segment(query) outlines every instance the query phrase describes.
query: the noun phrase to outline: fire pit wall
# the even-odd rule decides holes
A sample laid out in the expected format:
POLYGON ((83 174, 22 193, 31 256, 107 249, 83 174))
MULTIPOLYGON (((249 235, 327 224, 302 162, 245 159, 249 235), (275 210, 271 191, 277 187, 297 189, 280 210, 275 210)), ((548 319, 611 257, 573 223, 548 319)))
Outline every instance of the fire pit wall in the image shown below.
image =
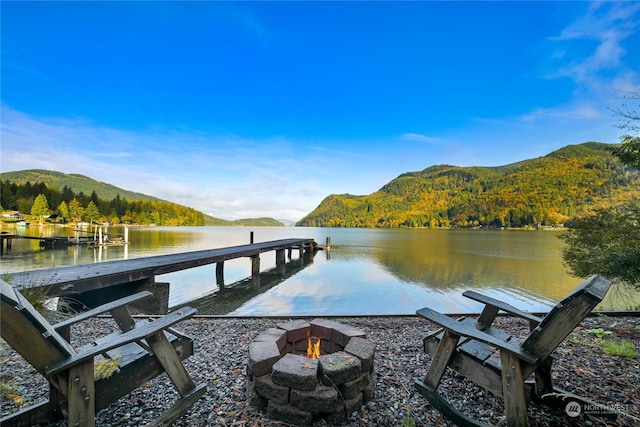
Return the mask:
POLYGON ((258 335, 249 346, 249 362, 247 368, 247 396, 251 404, 266 412, 269 418, 297 425, 309 425, 320 418, 334 424, 346 422, 350 414, 359 410, 362 405, 374 397, 376 379, 374 367, 375 346, 360 329, 325 319, 316 319, 310 322, 303 320, 290 321, 265 330, 258 335), (306 358, 309 337, 321 340, 319 359, 306 358))

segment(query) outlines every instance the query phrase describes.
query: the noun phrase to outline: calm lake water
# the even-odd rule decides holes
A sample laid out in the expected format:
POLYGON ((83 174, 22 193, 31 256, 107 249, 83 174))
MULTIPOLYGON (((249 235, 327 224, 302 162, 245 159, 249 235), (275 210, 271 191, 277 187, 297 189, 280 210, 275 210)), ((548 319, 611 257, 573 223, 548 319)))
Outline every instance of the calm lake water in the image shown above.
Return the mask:
MULTIPOLYGON (((129 245, 97 248, 75 247, 41 250, 36 240, 16 240, 10 253, 2 257, 2 274, 40 269, 135 258, 247 244, 253 231, 255 242, 297 237, 312 238, 323 244, 328 236, 333 246, 330 251, 319 251, 311 263, 293 270, 285 280, 264 278, 259 289, 244 282, 220 292, 215 283, 215 264, 156 277, 157 282, 171 282, 170 307, 201 299, 197 305, 201 313, 259 316, 280 315, 391 315, 414 314, 417 309, 430 306, 446 313, 478 313, 482 306, 461 296, 462 291, 474 289, 530 311, 544 311, 583 280, 569 275, 562 263, 561 254, 564 243, 557 238, 556 232, 542 231, 387 229, 358 229, 267 227, 128 227, 129 245)), ((251 260, 244 258, 225 262, 225 284, 239 282, 251 275, 251 260)), ((45 236, 74 234, 69 228, 32 226, 23 231, 26 235, 45 236)), ((275 267, 275 252, 261 255, 261 272, 275 267)), ((109 227, 109 237, 123 237, 123 227, 109 227)), ((5 227, 1 231, 16 232, 5 227)))

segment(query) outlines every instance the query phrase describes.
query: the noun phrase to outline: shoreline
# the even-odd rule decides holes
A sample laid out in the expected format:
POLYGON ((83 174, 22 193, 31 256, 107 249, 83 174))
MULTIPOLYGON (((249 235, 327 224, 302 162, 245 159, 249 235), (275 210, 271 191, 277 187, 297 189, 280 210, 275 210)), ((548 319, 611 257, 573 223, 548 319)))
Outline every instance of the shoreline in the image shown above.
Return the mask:
MULTIPOLYGON (((554 352, 553 375, 558 386, 606 406, 619 408, 630 416, 619 415, 615 422, 590 415, 569 418, 565 413, 533 403, 528 408, 530 426, 613 425, 628 426, 640 424, 640 385, 637 380, 640 376, 640 360, 606 355, 597 345, 598 337, 588 331, 601 329, 610 332, 610 337, 629 339, 636 343, 640 341, 640 318, 634 316, 616 317, 594 315, 587 318, 554 352)), ((273 318, 231 318, 223 316, 191 319, 177 324, 176 329, 194 338, 194 354, 184 364, 196 383, 206 383, 209 391, 174 425, 179 426, 285 426, 289 424, 272 421, 247 402, 245 389, 248 345, 258 333, 281 322, 299 317, 273 318)), ((376 343, 375 365, 377 380, 375 397, 350 417, 345 427, 406 426, 438 426, 451 424, 413 388, 413 377, 423 378, 431 360, 422 350, 422 338, 436 328, 426 320, 413 316, 373 317, 342 317, 346 323, 362 330, 376 343)), ((156 378, 98 413, 97 425, 136 426, 151 421, 175 400, 177 394, 164 375, 156 378)), ((477 387, 462 377, 448 373, 443 379, 440 391, 457 407, 476 420, 496 425, 504 425, 502 400, 477 387)), ((28 364, 5 344, 1 349, 0 377, 16 381, 27 404, 47 398, 48 385, 42 376, 34 373, 28 364)), ((74 346, 103 334, 114 328, 111 318, 99 318, 86 323, 74 330, 74 346)), ((518 336, 526 336, 529 326, 518 319, 500 315, 494 324, 518 336)), ((13 411, 18 407, 3 396, 2 415, 13 411)), ((329 426, 324 421, 318 421, 313 427, 329 426)))

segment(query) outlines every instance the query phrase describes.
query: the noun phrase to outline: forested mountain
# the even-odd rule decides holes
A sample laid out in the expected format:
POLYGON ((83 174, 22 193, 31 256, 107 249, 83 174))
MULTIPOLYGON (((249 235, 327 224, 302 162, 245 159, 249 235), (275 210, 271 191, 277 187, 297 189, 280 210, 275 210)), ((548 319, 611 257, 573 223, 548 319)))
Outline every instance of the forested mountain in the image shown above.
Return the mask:
POLYGON ((124 223, 170 225, 258 226, 284 226, 281 222, 268 218, 246 219, 231 221, 209 216, 192 208, 183 206, 140 193, 130 191, 77 174, 69 174, 53 171, 35 169, 0 174, 0 206, 2 210, 15 210, 27 215, 31 213, 36 199, 45 200, 47 205, 47 214, 56 214, 61 220, 78 221, 108 221, 112 223, 124 223))
POLYGON ((39 183, 44 183, 49 187, 54 187, 60 190, 66 187, 77 194, 82 193, 89 195, 94 192, 101 198, 105 200, 110 200, 118 196, 125 199, 133 201, 142 200, 160 200, 157 198, 140 193, 126 190, 113 185, 98 181, 80 174, 67 174, 54 171, 38 169, 31 169, 19 171, 0 173, 0 180, 7 181, 20 185, 24 185, 28 182, 32 184, 39 183))
POLYGON ((499 167, 461 167, 446 165, 432 166, 421 171, 404 173, 373 194, 362 196, 345 194, 327 196, 317 208, 296 224, 299 226, 354 227, 525 227, 552 226, 563 223, 596 207, 614 204, 627 199, 640 197, 640 173, 625 166, 608 151, 610 145, 591 142, 565 147, 546 156, 499 167))

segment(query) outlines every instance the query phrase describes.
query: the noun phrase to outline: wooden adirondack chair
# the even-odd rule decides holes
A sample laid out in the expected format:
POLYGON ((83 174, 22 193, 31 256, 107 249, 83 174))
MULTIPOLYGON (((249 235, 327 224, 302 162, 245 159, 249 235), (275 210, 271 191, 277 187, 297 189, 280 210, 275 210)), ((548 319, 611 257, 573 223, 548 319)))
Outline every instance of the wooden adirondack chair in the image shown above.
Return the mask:
POLYGON ((416 314, 444 328, 424 338, 424 351, 433 357, 424 380, 414 379, 415 387, 433 406, 458 425, 481 425, 455 408, 436 391, 448 366, 478 385, 503 398, 508 426, 527 426, 527 401, 530 396, 550 405, 565 407, 569 401, 591 404, 595 403, 553 386, 551 373, 552 359, 551 353, 592 310, 604 297, 612 282, 595 275, 577 287, 544 317, 538 317, 500 301, 468 290, 462 295, 486 304, 478 319, 464 318, 458 321, 428 308, 419 309, 416 314), (490 325, 500 310, 530 321, 530 334, 521 344, 505 332, 490 325), (531 375, 534 382, 526 381, 531 375))
POLYGON ((150 296, 151 292, 143 292, 111 302, 56 325, 49 324, 20 293, 5 281, 0 281, 1 295, 1 337, 49 381, 50 399, 0 419, 1 426, 30 426, 65 418, 69 426, 95 426, 95 413, 165 371, 182 396, 156 420, 153 425, 168 425, 178 418, 206 392, 206 385, 195 385, 181 362, 193 353, 193 343, 191 339, 173 330, 171 326, 196 314, 196 309, 186 307, 151 321, 144 320, 136 322, 126 308, 126 304, 150 296), (70 328, 74 324, 109 311, 122 331, 104 336, 92 345, 76 350, 70 344, 70 328), (115 359, 120 357, 117 371, 107 378, 94 379, 94 360, 101 357, 115 359))

